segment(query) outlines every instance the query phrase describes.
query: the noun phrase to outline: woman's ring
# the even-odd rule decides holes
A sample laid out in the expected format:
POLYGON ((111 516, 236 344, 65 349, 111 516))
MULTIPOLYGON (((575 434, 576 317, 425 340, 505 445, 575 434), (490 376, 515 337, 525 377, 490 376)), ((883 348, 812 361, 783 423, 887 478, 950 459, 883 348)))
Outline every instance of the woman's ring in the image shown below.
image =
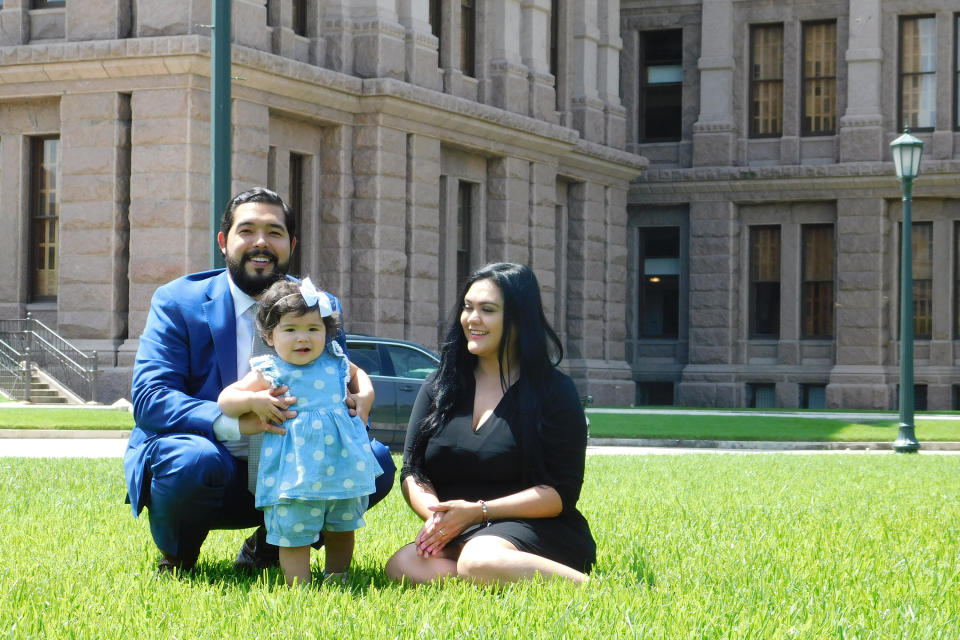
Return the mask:
POLYGON ((438 530, 439 535, 442 536, 444 535, 444 529, 442 528, 438 530))

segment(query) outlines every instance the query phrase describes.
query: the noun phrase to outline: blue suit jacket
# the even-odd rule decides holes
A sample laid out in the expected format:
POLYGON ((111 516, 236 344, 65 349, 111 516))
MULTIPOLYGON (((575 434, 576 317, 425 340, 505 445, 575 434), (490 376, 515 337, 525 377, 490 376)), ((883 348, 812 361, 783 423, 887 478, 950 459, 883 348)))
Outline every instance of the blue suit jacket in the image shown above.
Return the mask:
MULTIPOLYGON (((226 270, 220 269, 187 275, 158 288, 154 295, 135 361, 132 390, 135 423, 124 458, 126 483, 134 514, 138 514, 144 506, 143 495, 148 462, 149 443, 159 437, 173 433, 192 433, 215 441, 212 425, 221 414, 216 402, 221 390, 237 380, 236 324, 234 307, 226 270)), ((329 294, 334 311, 341 311, 339 301, 329 294)), ((345 340, 341 329, 335 337, 345 349, 345 340)))

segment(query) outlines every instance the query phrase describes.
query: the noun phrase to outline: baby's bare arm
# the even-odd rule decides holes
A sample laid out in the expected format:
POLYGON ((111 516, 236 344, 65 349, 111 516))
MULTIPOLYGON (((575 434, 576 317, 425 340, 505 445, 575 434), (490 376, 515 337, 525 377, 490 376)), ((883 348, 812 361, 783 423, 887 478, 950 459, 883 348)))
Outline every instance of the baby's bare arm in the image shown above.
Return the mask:
POLYGON ((237 417, 247 413, 254 413, 264 421, 280 425, 285 419, 284 412, 289 403, 284 397, 278 397, 274 392, 270 384, 260 371, 252 370, 241 379, 225 388, 218 397, 218 406, 225 415, 237 417))

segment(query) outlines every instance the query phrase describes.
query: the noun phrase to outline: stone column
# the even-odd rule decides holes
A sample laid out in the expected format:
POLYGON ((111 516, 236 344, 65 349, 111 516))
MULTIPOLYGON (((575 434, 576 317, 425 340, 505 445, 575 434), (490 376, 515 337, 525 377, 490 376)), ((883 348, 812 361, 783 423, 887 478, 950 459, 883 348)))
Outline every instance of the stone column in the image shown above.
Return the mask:
POLYGON ((621 105, 619 84, 620 70, 620 53, 623 47, 623 41, 620 35, 620 0, 599 0, 599 32, 597 77, 599 98, 604 102, 604 131, 603 144, 619 149, 624 149, 626 141, 626 109, 621 105))
POLYGON ((0 46, 11 46, 25 44, 30 40, 29 8, 29 0, 6 0, 0 10, 0 46))
POLYGON ((399 23, 395 7, 395 0, 351 0, 350 5, 353 39, 353 74, 364 78, 381 77, 405 79, 405 28, 399 23))
POLYGON ((354 196, 349 245, 350 249, 351 289, 348 310, 351 328, 356 331, 384 335, 403 335, 407 262, 406 238, 407 160, 406 133, 384 126, 380 113, 358 116, 354 130, 353 154, 354 196))
POLYGON ((526 262, 536 273, 540 283, 544 306, 548 318, 553 318, 558 296, 557 286, 559 281, 556 266, 557 254, 563 255, 565 248, 557 245, 557 172, 555 167, 538 163, 530 163, 530 209, 528 255, 526 262))
POLYGON ((350 15, 349 0, 327 0, 321 21, 321 37, 324 55, 322 66, 343 73, 352 73, 354 56, 353 44, 352 23, 350 15))
POLYGON ((132 128, 131 141, 129 276, 129 299, 128 340, 119 356, 120 364, 131 364, 146 318, 152 296, 157 287, 184 274, 210 268, 211 256, 209 157, 209 130, 210 96, 207 91, 176 89, 157 89, 134 91, 131 101, 132 128))
POLYGON ((550 122, 558 122, 558 115, 556 111, 556 97, 553 77, 550 72, 549 45, 551 16, 550 15, 550 0, 521 0, 522 24, 520 41, 522 63, 526 66, 528 73, 528 83, 529 105, 527 113, 532 117, 550 122))
POLYGON ((895 327, 890 327, 888 319, 898 303, 893 293, 897 286, 888 282, 889 271, 886 262, 891 255, 897 255, 897 245, 887 216, 877 214, 888 210, 886 203, 878 198, 843 198, 837 201, 837 231, 836 361, 827 389, 827 407, 841 408, 893 407, 895 380, 889 379, 886 371, 897 364, 893 357, 888 357, 896 346, 895 327))
POLYGON ((527 67, 521 62, 520 42, 521 38, 521 11, 520 0, 501 0, 497 2, 489 3, 480 6, 486 6, 486 28, 482 34, 488 45, 489 57, 489 66, 486 74, 478 73, 478 77, 485 75, 487 84, 486 103, 514 113, 527 114, 529 107, 529 84, 527 67))
POLYGON ((684 369, 682 379, 676 390, 676 404, 690 406, 739 406, 741 402, 738 384, 734 378, 731 365, 737 364, 738 332, 744 320, 740 317, 738 287, 743 278, 739 265, 740 248, 735 204, 724 201, 711 202, 691 202, 690 209, 689 307, 689 363, 684 369))
POLYGON ((271 36, 267 26, 267 9, 265 0, 231 0, 231 17, 232 43, 256 49, 261 51, 270 52, 272 47, 271 36))
MULTIPOLYGON (((881 160, 885 154, 882 109, 882 71, 884 55, 881 39, 882 13, 880 0, 849 0, 849 42, 845 57, 847 68, 847 112, 839 119, 839 156, 841 162, 870 161, 881 160)), ((891 47, 890 51, 895 52, 897 48, 891 47)))
POLYGON ((407 136, 406 189, 406 216, 405 227, 407 263, 406 267, 404 296, 405 338, 428 346, 437 344, 438 327, 443 323, 448 310, 439 307, 439 294, 437 283, 440 276, 439 252, 440 242, 440 199, 441 144, 439 139, 413 134, 407 136))
POLYGON ((399 0, 399 20, 405 31, 405 82, 437 90, 442 90, 442 74, 439 68, 439 40, 433 36, 429 14, 429 0, 399 0))
POLYGON ((573 188, 569 212, 567 310, 567 353, 566 366, 581 393, 593 395, 597 404, 631 404, 635 396, 635 388, 629 367, 624 359, 625 319, 624 293, 621 285, 610 284, 609 277, 613 274, 621 283, 625 282, 626 192, 614 194, 614 188, 594 183, 584 183, 573 188))
POLYGON ((598 44, 601 36, 598 25, 597 0, 583 0, 570 5, 567 10, 572 12, 572 32, 571 53, 569 60, 571 67, 570 107, 573 128, 577 129, 582 137, 588 141, 604 143, 604 102, 599 98, 597 73, 598 69, 598 44))
POLYGON ((60 278, 58 327, 62 333, 76 339, 93 339, 106 343, 92 347, 109 354, 109 364, 113 365, 113 350, 127 334, 128 291, 127 282, 129 232, 128 211, 130 199, 130 95, 114 93, 65 94, 61 101, 61 136, 63 149, 61 170, 63 186, 60 219, 60 278))
POLYGON ((736 130, 733 113, 733 98, 735 65, 733 53, 733 35, 735 29, 732 0, 703 0, 701 55, 698 64, 700 71, 700 114, 693 128, 693 166, 734 165, 736 130))
POLYGON ((71 41, 110 40, 127 37, 130 31, 132 17, 130 0, 99 0, 95 2, 66 2, 66 40, 71 41))
POLYGON ((269 17, 271 44, 271 52, 282 57, 296 59, 296 41, 297 37, 292 28, 292 4, 283 2, 267 3, 267 12, 269 17))
POLYGON ((300 248, 316 255, 317 272, 324 274, 324 284, 342 300, 350 299, 351 293, 350 219, 354 189, 353 170, 353 147, 354 135, 351 127, 342 126, 324 128, 321 154, 320 199, 320 226, 318 246, 300 248))
POLYGON ((528 229, 530 213, 530 166, 528 162, 517 158, 508 157, 489 161, 486 230, 488 259, 512 262, 528 262, 528 229))
POLYGON ((232 195, 248 188, 256 186, 264 186, 268 184, 268 157, 270 146, 270 111, 268 105, 234 98, 232 106, 232 164, 231 169, 232 195))

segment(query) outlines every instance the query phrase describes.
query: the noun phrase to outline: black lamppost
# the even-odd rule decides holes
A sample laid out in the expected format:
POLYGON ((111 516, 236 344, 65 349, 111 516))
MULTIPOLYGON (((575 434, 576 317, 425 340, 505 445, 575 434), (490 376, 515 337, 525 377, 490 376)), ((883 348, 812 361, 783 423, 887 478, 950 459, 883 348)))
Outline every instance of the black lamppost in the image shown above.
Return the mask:
POLYGON ((914 413, 914 323, 912 257, 912 224, 911 205, 913 181, 918 175, 923 146, 923 142, 909 133, 907 126, 902 135, 890 143, 897 177, 901 181, 903 208, 901 241, 900 316, 900 348, 899 423, 898 437, 894 444, 894 451, 908 453, 917 451, 920 446, 915 436, 914 413))

